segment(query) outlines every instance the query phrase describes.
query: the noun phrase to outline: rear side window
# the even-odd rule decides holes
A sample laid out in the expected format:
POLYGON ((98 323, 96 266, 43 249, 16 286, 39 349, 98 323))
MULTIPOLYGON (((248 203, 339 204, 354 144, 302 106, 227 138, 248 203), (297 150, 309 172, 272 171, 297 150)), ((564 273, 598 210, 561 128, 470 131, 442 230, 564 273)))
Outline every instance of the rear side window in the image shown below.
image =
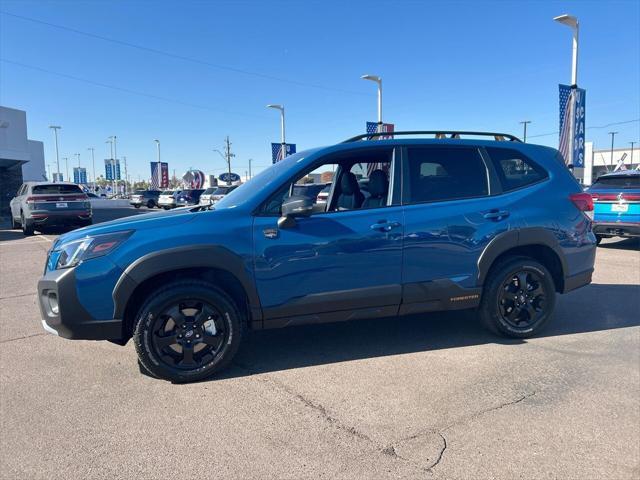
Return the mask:
POLYGON ((405 203, 418 203, 479 197, 488 195, 488 175, 486 167, 478 151, 470 148, 422 147, 422 148, 408 148, 409 163, 407 175, 405 203))
POLYGON ((503 188, 503 191, 511 191, 540 181, 548 177, 545 170, 517 151, 509 149, 497 148, 486 148, 487 151, 492 161, 503 188))
POLYGON ((51 184, 49 185, 35 185, 32 189, 32 194, 72 194, 83 193, 80 187, 76 185, 58 184, 51 184))

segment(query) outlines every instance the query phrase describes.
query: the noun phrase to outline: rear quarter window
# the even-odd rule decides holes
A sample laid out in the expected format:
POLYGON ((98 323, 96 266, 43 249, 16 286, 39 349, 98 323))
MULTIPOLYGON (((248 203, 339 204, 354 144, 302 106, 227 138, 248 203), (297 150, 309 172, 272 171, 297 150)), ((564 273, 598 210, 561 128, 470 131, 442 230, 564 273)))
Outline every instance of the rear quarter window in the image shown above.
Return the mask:
POLYGON ((503 191, 510 191, 524 187, 541 181, 548 177, 546 170, 516 150, 499 148, 486 148, 502 185, 503 191))

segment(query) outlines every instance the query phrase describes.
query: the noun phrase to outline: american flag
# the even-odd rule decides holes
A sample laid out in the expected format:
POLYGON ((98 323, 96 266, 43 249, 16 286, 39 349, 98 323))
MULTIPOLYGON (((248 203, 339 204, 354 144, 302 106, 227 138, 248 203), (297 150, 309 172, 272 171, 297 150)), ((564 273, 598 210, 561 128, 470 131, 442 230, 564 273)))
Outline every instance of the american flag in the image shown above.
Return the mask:
POLYGON ((559 148, 558 148, 564 159, 566 164, 569 164, 570 154, 570 150, 572 147, 570 138, 571 118, 572 105, 574 101, 574 91, 571 87, 564 85, 560 85, 559 97, 560 109, 560 125, 559 148))
MULTIPOLYGON (((381 133, 387 133, 387 135, 382 135, 370 137, 371 140, 376 140, 393 139, 394 124, 383 123, 378 130, 379 124, 376 122, 366 122, 366 133, 370 135, 380 132, 381 133)), ((377 169, 381 169, 388 172, 389 164, 373 163, 367 163, 367 173, 369 177, 373 171, 377 169)))
POLYGON ((296 153, 296 144, 286 144, 286 153, 287 154, 283 155, 283 151, 282 144, 278 143, 272 143, 272 163, 276 163, 280 161, 287 156, 296 153))
POLYGON ((378 130, 378 122, 366 122, 366 133, 370 135, 380 132, 381 133, 388 133, 388 135, 383 135, 371 137, 372 140, 392 139, 394 130, 394 124, 384 123, 380 126, 380 130, 378 130))
POLYGON ((151 168, 151 188, 154 190, 158 190, 162 188, 167 188, 169 184, 168 177, 168 162, 161 162, 161 167, 159 172, 158 166, 158 162, 150 162, 151 168))

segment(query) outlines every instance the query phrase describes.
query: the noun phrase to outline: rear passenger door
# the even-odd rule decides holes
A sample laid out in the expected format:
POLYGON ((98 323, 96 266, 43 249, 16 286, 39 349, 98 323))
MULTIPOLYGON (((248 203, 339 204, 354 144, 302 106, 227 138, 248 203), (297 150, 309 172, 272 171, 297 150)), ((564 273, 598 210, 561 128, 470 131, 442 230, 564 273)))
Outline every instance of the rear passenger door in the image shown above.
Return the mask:
MULTIPOLYGON (((459 289, 476 287, 478 272, 478 260, 483 250, 491 239, 513 227, 511 212, 503 197, 496 195, 500 190, 494 170, 480 149, 473 147, 450 145, 416 145, 406 147, 403 151, 403 199, 405 230, 403 249, 403 304, 404 312, 428 310, 430 301, 434 310, 442 308, 441 301, 448 301, 453 297, 463 297, 465 292, 459 289)), ((480 298, 473 291, 469 307, 480 298)))

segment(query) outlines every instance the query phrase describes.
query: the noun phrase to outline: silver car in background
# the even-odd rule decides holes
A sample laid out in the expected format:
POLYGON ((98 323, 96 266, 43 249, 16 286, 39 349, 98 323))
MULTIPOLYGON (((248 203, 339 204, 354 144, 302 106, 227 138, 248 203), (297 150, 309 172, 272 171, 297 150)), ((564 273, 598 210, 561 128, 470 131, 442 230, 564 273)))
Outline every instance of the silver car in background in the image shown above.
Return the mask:
POLYGON ((174 191, 170 190, 165 190, 167 191, 162 191, 159 197, 158 202, 158 207, 167 210, 171 209, 176 207, 176 197, 182 192, 179 190, 174 191))
POLYGON ((34 231, 51 226, 87 226, 92 224, 92 208, 88 196, 77 184, 66 182, 53 183, 45 182, 26 182, 19 189, 15 197, 10 201, 11 219, 11 225, 13 229, 22 228, 24 235, 33 235, 34 231))

